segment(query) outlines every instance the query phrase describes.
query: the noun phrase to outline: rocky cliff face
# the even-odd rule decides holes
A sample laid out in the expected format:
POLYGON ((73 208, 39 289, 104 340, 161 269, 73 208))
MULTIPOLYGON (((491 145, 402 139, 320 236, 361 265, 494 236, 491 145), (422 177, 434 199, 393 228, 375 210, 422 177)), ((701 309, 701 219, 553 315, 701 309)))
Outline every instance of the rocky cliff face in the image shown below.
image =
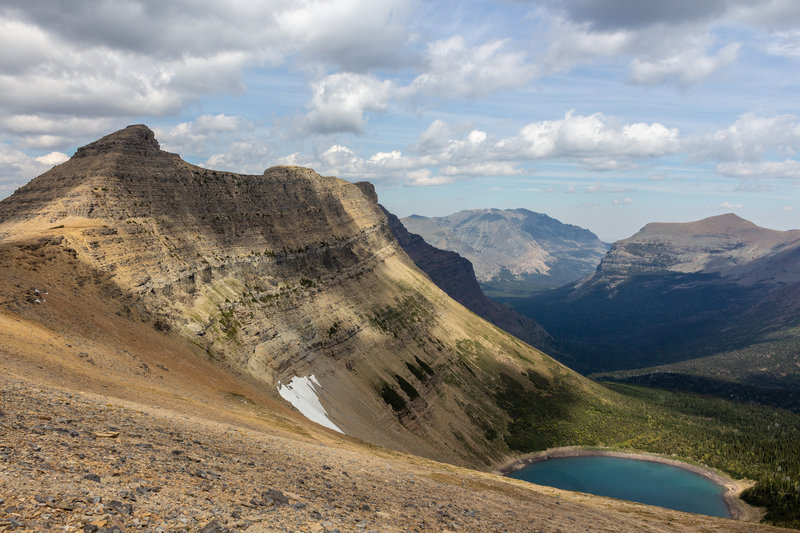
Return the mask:
POLYGON ((472 262, 478 280, 488 296, 526 296, 540 290, 554 288, 577 280, 592 272, 609 247, 589 231, 572 225, 564 224, 548 216, 523 209, 508 210, 483 209, 462 211, 445 217, 428 218, 415 215, 402 219, 403 224, 412 232, 419 234, 428 242, 439 248, 455 251, 472 262))
POLYGON ((456 304, 417 269, 398 244, 369 184, 354 184, 297 167, 273 167, 260 176, 214 171, 190 165, 176 155, 161 151, 149 128, 133 125, 78 150, 72 159, 39 177, 0 203, 0 247, 5 273, 1 286, 3 300, 16 315, 47 326, 65 337, 110 335, 102 329, 86 327, 86 319, 105 324, 89 308, 113 310, 116 331, 146 322, 158 336, 188 342, 229 372, 254 381, 277 400, 279 393, 309 418, 318 417, 344 433, 386 446, 462 464, 487 464, 509 452, 503 437, 510 418, 496 401, 511 379, 552 394, 598 394, 595 386, 456 304), (36 296, 43 282, 49 284, 50 302, 43 302, 36 296))

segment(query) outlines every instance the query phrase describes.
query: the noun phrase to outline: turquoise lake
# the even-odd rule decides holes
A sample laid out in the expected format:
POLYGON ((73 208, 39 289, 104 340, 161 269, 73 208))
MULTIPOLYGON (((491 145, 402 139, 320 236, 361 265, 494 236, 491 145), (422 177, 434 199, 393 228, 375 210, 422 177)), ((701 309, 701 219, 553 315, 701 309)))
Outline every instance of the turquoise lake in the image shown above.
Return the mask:
POLYGON ((682 468, 659 463, 614 457, 588 456, 580 457, 555 458, 532 464, 510 475, 510 477, 557 488, 606 496, 700 514, 730 518, 730 514, 722 497, 724 489, 703 476, 682 468))

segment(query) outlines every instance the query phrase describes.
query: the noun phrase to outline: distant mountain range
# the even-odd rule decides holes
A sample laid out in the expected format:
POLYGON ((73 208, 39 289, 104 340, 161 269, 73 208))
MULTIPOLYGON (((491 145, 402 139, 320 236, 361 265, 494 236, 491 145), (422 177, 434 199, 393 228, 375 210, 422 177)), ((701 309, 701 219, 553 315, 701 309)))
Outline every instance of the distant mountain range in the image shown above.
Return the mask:
POLYGON ((514 297, 527 296, 544 289, 555 288, 582 278, 592 273, 608 249, 608 245, 588 230, 561 222, 546 215, 523 209, 506 210, 492 209, 463 210, 445 217, 426 217, 414 215, 402 219, 403 224, 413 233, 419 234, 429 243, 439 248, 455 251, 472 262, 476 276, 486 294, 491 297, 514 297))
POLYGON ((689 223, 651 223, 630 238, 615 242, 592 276, 559 289, 514 302, 514 307, 543 325, 555 337, 573 367, 584 372, 615 372, 612 377, 642 383, 708 392, 800 408, 800 231, 779 231, 762 228, 735 215, 727 214, 689 223))

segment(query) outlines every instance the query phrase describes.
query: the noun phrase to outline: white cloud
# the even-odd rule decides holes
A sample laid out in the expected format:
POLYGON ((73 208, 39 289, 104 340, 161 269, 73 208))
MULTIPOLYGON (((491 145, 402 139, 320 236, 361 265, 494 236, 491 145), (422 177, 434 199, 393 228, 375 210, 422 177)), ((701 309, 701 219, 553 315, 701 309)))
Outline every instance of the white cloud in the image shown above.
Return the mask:
POLYGON ((773 33, 763 47, 764 51, 771 55, 793 58, 800 57, 800 31, 796 30, 773 33))
POLYGON ((420 169, 408 173, 405 184, 409 186, 422 187, 443 185, 451 183, 456 180, 452 177, 439 176, 435 175, 428 169, 420 169))
POLYGON ((739 203, 737 204, 733 204, 729 202, 725 201, 716 206, 718 208, 734 210, 743 208, 743 204, 739 203))
POLYGON ((61 152, 50 152, 48 154, 34 158, 38 162, 46 166, 54 166, 62 163, 66 161, 70 158, 68 155, 61 152))
MULTIPOLYGON (((413 185, 437 185, 474 177, 514 176, 531 171, 523 166, 526 162, 560 159, 574 160, 593 169, 602 168, 624 169, 634 166, 636 160, 671 154, 677 150, 680 141, 678 130, 661 125, 640 123, 624 124, 602 114, 583 116, 567 113, 564 119, 532 123, 522 128, 518 135, 499 139, 484 130, 449 124, 440 120, 433 121, 411 146, 408 155, 398 150, 377 153, 363 158, 347 146, 336 144, 318 151, 313 157, 294 153, 281 159, 285 164, 302 164, 349 179, 373 179, 393 181, 413 185)), ((589 192, 623 193, 634 189, 627 186, 615 185, 609 186, 598 183, 589 192)))
POLYGON ((589 25, 574 22, 555 16, 551 21, 551 26, 544 39, 549 45, 543 53, 541 58, 537 63, 542 75, 565 72, 571 69, 576 65, 599 58, 608 58, 627 54, 635 42, 635 34, 627 30, 593 32, 589 25))
POLYGON ((536 70, 533 64, 529 62, 525 52, 508 50, 509 40, 493 40, 469 48, 463 36, 456 35, 450 38, 430 43, 426 54, 427 70, 415 78, 408 87, 401 89, 400 94, 407 98, 414 100, 432 97, 440 99, 463 98, 480 98, 502 89, 524 86, 535 76, 536 70))
POLYGON ((781 210, 785 212, 792 212, 796 209, 794 207, 790 206, 784 206, 781 210))
POLYGON ((252 139, 238 140, 231 143, 226 152, 211 155, 201 165, 206 168, 217 169, 247 174, 261 174, 267 168, 274 166, 272 151, 260 141, 252 139))
POLYGON ((210 146, 217 145, 221 143, 239 141, 249 132, 253 130, 254 125, 243 117, 220 114, 215 115, 201 115, 193 121, 180 123, 167 130, 160 128, 154 128, 154 132, 163 149, 184 155, 191 154, 207 153, 210 146))
POLYGON ((629 205, 633 203, 633 199, 628 197, 621 199, 613 199, 612 204, 615 205, 629 205))
POLYGON ((9 193, 31 179, 45 172, 54 166, 69 159, 69 155, 59 152, 53 152, 37 157, 31 157, 5 144, 0 143, 0 196, 5 196, 2 192, 9 193))
POLYGON ((786 155, 791 155, 800 150, 800 123, 794 115, 780 115, 765 117, 750 113, 741 116, 731 125, 708 135, 690 137, 685 143, 688 151, 697 159, 728 161, 759 161, 770 153, 786 155))
POLYGON ((409 84, 404 86, 392 80, 378 79, 375 75, 350 72, 340 72, 328 75, 312 83, 312 98, 309 105, 310 111, 297 122, 300 132, 324 134, 344 132, 363 134, 367 112, 384 112, 392 101, 419 103, 431 100, 447 100, 455 98, 481 98, 500 90, 525 85, 535 76, 535 69, 527 60, 526 53, 507 50, 507 40, 495 40, 469 48, 462 36, 457 35, 451 38, 431 43, 427 50, 425 72, 415 77, 409 84))
POLYGON ((407 27, 407 20, 417 2, 405 0, 386 0, 379 2, 368 0, 312 0, 299 3, 276 16, 278 24, 289 46, 294 46, 300 55, 313 62, 322 61, 347 71, 362 72, 372 68, 393 66, 404 60, 405 45, 411 36, 407 27))
POLYGON ((733 177, 743 179, 780 179, 785 178, 796 179, 800 179, 800 161, 791 159, 781 161, 771 161, 755 163, 741 161, 720 163, 716 165, 715 169, 718 174, 729 177, 733 177))
POLYGON ((439 174, 443 176, 463 177, 474 176, 509 176, 518 175, 523 172, 515 163, 503 162, 477 162, 457 165, 448 165, 441 168, 439 174))
POLYGON ((721 48, 716 55, 707 55, 701 50, 691 48, 679 51, 673 55, 657 58, 635 58, 631 63, 631 81, 638 84, 647 85, 657 85, 667 83, 675 83, 682 86, 692 85, 704 80, 716 72, 733 64, 737 59, 740 46, 738 43, 730 43, 721 48))
POLYGON ((293 57, 303 57, 301 68, 316 63, 354 69, 396 65, 405 51, 409 33, 407 25, 414 1, 392 0, 378 4, 364 0, 307 0, 299 3, 280 0, 264 3, 228 1, 223 8, 215 2, 172 2, 113 0, 92 0, 70 5, 55 1, 29 2, 10 0, 0 8, 0 49, 13 52, 0 54, 0 114, 63 114, 92 117, 163 115, 174 113, 201 96, 223 92, 238 92, 244 89, 244 69, 249 66, 278 65, 293 57))
POLYGON ((675 128, 669 128, 659 123, 648 124, 644 123, 618 124, 601 113, 583 117, 570 112, 565 115, 564 119, 531 123, 523 128, 518 136, 501 141, 500 146, 511 154, 531 159, 554 158, 574 158, 585 162, 593 167, 604 161, 619 164, 615 159, 622 159, 655 157, 676 152, 679 146, 679 131, 675 128))
POLYGON ((328 76, 312 84, 313 94, 309 112, 299 120, 298 125, 302 131, 323 134, 340 132, 363 133, 365 121, 364 112, 381 112, 386 110, 393 88, 391 82, 378 80, 376 76, 350 73, 336 73, 328 76))

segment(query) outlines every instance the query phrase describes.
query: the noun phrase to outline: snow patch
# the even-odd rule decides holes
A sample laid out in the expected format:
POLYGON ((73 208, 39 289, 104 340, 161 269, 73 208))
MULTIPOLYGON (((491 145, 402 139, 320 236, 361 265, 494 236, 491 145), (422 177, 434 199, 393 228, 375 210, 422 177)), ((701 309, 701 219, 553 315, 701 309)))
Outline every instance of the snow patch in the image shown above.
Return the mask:
POLYGON ((278 382, 278 391, 281 397, 291 403, 293 407, 310 420, 335 431, 345 433, 329 419, 326 411, 320 402, 317 394, 317 390, 321 390, 321 385, 313 374, 307 377, 293 377, 287 385, 278 382))

